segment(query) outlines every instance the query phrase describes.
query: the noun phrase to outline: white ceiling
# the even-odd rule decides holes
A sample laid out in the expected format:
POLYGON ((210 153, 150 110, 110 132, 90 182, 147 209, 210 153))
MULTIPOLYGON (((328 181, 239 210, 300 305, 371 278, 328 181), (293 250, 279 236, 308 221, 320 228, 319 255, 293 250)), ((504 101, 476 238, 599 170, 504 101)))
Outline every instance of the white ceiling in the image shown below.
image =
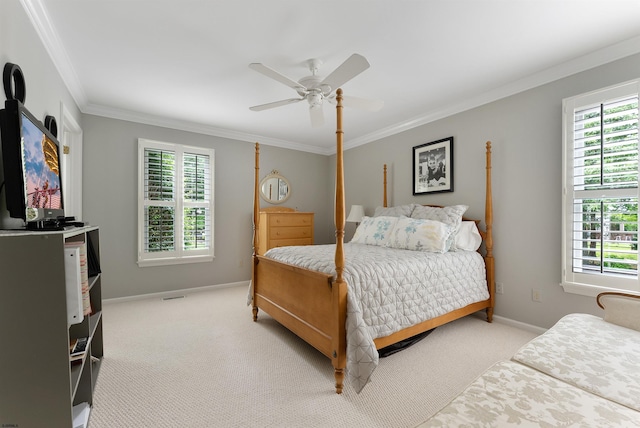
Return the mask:
POLYGON ((335 107, 325 104, 325 126, 312 129, 305 101, 261 112, 249 111, 250 106, 296 97, 296 91, 249 68, 249 63, 261 62, 295 80, 309 74, 304 61, 314 57, 323 61, 319 74, 326 76, 355 52, 365 56, 372 66, 343 86, 345 95, 384 100, 384 107, 379 113, 344 108, 345 148, 356 146, 640 51, 640 0, 189 0, 21 0, 82 112, 326 154, 335 153, 335 107))

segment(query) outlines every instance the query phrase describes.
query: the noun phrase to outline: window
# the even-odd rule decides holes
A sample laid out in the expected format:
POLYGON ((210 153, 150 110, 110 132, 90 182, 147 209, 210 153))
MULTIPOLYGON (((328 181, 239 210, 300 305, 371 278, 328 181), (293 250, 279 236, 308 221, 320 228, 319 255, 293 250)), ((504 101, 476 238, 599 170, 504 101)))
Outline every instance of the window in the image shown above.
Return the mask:
POLYGON ((638 107, 639 80, 563 100, 563 250, 563 267, 562 284, 565 291, 592 296, 611 289, 631 291, 640 291, 638 272, 638 107))
POLYGON ((211 261, 214 255, 213 234, 213 186, 214 150, 139 139, 138 144, 139 172, 138 199, 138 266, 152 266, 169 264, 211 261))

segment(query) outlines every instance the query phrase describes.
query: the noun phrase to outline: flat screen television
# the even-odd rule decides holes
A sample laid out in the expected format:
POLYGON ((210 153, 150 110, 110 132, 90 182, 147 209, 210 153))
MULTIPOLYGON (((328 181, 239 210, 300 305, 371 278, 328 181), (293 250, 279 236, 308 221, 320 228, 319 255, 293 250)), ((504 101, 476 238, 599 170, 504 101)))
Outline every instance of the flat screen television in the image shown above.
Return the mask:
POLYGON ((59 144, 55 136, 17 100, 6 100, 4 109, 0 111, 0 119, 5 198, 10 217, 23 219, 28 229, 39 229, 56 228, 64 215, 62 182, 60 171, 60 159, 59 144))

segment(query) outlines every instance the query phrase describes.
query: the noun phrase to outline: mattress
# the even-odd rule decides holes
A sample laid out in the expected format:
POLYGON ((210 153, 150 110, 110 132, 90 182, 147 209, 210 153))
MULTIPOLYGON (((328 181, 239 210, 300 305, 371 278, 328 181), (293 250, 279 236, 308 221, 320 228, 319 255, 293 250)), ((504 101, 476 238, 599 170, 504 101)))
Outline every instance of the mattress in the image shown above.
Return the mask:
MULTIPOLYGON (((456 251, 442 254, 398 249, 352 243, 344 244, 345 264, 343 275, 348 287, 347 300, 347 377, 358 393, 365 386, 378 364, 378 354, 373 339, 384 337, 408 327, 489 298, 486 281, 485 264, 481 255, 474 251, 456 251)), ((335 245, 324 245, 280 247, 269 250, 264 256, 286 263, 329 274, 335 274, 335 245)))
POLYGON ((416 428, 447 427, 514 427, 518 426, 599 428, 606 427, 635 427, 640 426, 637 412, 626 407, 580 389, 542 373, 534 369, 512 361, 502 361, 491 367, 433 417, 416 428))

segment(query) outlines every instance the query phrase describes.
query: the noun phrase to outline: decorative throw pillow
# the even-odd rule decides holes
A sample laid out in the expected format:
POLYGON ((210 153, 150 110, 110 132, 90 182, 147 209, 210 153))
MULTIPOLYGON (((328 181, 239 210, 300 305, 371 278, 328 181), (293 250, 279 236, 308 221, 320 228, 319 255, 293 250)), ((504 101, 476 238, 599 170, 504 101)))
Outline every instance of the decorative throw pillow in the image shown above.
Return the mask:
POLYGON ((419 205, 415 206, 411 216, 413 218, 426 219, 439 221, 448 225, 452 228, 450 247, 452 251, 456 251, 455 237, 462 221, 462 216, 469 206, 465 205, 458 205, 442 207, 435 207, 419 205))
POLYGON ((399 218, 389 239, 389 246, 395 248, 422 251, 444 253, 449 250, 450 242, 449 238, 452 230, 450 226, 441 222, 432 220, 401 217, 399 218))
POLYGON ((411 217, 411 215, 415 206, 419 206, 416 204, 407 204, 398 206, 390 207, 386 207, 378 206, 375 210, 374 217, 383 216, 399 217, 403 216, 407 217, 411 217))
POLYGON ((351 241, 353 243, 357 243, 381 246, 387 246, 389 237, 398 219, 397 217, 384 216, 376 217, 369 217, 365 216, 360 224, 359 224, 351 241))
POLYGON ((482 242, 482 238, 477 228, 475 221, 462 221, 460 227, 457 232, 455 238, 455 244, 457 249, 465 250, 470 251, 476 251, 480 246, 482 242))

